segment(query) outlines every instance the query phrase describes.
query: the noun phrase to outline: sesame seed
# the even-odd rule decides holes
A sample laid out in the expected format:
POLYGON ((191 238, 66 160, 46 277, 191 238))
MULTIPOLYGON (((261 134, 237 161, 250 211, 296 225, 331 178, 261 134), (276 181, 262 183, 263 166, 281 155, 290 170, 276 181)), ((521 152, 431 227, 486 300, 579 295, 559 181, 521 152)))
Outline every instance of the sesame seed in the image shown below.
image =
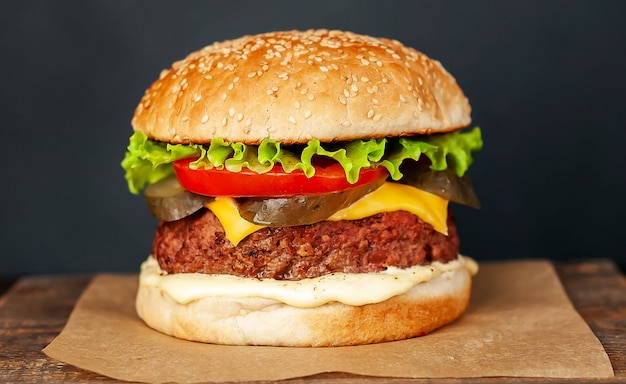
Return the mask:
POLYGON ((252 78, 252 77, 256 76, 256 72, 250 72, 247 76, 248 78, 252 78))
POLYGON ((328 68, 325 66, 320 66, 319 68, 321 71, 326 73, 329 72, 328 68))
POLYGON ((352 124, 351 123, 350 121, 344 121, 343 123, 342 121, 342 126, 347 127, 348 127, 352 124))
POLYGON ((288 119, 290 123, 295 124, 296 124, 296 120, 294 116, 289 116, 288 119))
POLYGON ((305 119, 307 119, 311 117, 312 113, 312 111, 311 110, 307 110, 304 115, 305 119))
POLYGON ((306 88, 302 88, 300 91, 301 94, 303 95, 307 93, 308 92, 308 88, 304 87, 306 88))
POLYGON ((241 113, 239 113, 236 118, 237 118, 237 121, 240 122, 243 118, 243 114, 241 113))
POLYGON ((208 122, 209 118, 209 116, 207 115, 203 115, 203 117, 201 119, 201 123, 203 123, 203 124, 207 122, 208 122))
POLYGON ((378 105, 380 104, 378 99, 377 98, 373 98, 372 101, 372 102, 374 105, 378 105))
POLYGON ((370 79, 364 76, 362 76, 360 80, 365 83, 370 82, 370 79))
POLYGON ((350 92, 346 89, 343 90, 343 94, 346 98, 350 97, 350 92))
POLYGON ((228 113, 231 118, 235 116, 235 109, 231 107, 232 108, 230 108, 228 113))
POLYGON ((370 109, 367 114, 368 119, 369 118, 372 118, 373 117, 375 112, 374 111, 373 109, 370 109))
POLYGON ((307 100, 313 101, 315 97, 315 95, 311 93, 309 94, 308 94, 307 98, 309 99, 307 100))
POLYGON ((189 116, 183 116, 181 120, 182 122, 186 122, 189 121, 189 116))
POLYGON ((373 118, 374 121, 376 122, 380 120, 382 116, 381 114, 376 114, 373 118))
POLYGON ((246 120, 245 125, 247 126, 251 126, 252 122, 251 118, 250 118, 246 120))
POLYGON ((340 95, 339 98, 340 103, 344 105, 348 104, 347 103, 346 97, 343 96, 345 95, 340 95))
POLYGON ((227 96, 226 92, 225 94, 224 92, 221 97, 221 98, 223 101, 226 100, 227 96))
POLYGON ((406 97, 405 99, 404 95, 401 94, 399 97, 401 102, 405 103, 406 101, 406 97))
POLYGON ((234 83, 230 83, 227 88, 229 91, 233 89, 234 87, 234 83))
POLYGON ((226 126, 228 121, 226 117, 225 116, 222 120, 221 124, 223 125, 221 126, 226 126))
POLYGON ((300 107, 301 106, 299 101, 295 101, 294 106, 296 109, 299 109, 300 107))

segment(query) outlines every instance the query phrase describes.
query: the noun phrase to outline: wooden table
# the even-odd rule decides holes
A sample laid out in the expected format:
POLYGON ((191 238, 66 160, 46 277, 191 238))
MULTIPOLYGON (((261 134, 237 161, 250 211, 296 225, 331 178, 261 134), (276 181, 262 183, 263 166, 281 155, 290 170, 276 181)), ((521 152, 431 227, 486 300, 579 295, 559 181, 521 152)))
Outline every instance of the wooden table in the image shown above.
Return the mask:
MULTIPOLYGON (((35 382, 116 382, 110 379, 49 358, 40 351, 61 332, 77 299, 90 281, 90 276, 35 276, 19 279, 0 299, 0 382, 22 383, 35 382)), ((556 269, 566 290, 575 306, 602 343, 612 363, 616 378, 592 381, 596 383, 609 383, 626 382, 626 279, 610 260, 593 260, 581 262, 555 263, 556 269)), ((334 381, 344 383, 378 382, 413 383, 518 382, 545 382, 545 379, 514 378, 446 379, 442 380, 424 379, 384 379, 337 373, 331 373, 284 381, 290 383, 302 383, 334 381)), ((579 382, 571 379, 553 379, 549 382, 566 383, 579 382)))

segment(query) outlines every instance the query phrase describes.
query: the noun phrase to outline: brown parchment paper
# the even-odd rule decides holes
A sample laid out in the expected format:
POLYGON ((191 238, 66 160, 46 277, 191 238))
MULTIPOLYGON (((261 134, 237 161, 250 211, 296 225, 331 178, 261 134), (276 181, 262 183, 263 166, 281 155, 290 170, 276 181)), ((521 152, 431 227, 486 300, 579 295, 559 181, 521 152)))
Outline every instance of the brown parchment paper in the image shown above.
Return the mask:
POLYGON ((551 264, 546 260, 503 262, 482 262, 479 273, 475 278, 472 298, 465 314, 457 321, 423 337, 401 341, 362 346, 325 348, 248 347, 211 345, 184 341, 163 335, 145 326, 135 313, 134 298, 137 287, 137 275, 100 275, 94 278, 77 303, 63 331, 43 352, 49 356, 69 364, 120 380, 147 382, 204 382, 278 380, 329 372, 344 372, 371 376, 417 378, 505 376, 518 377, 600 378, 614 376, 610 362, 601 344, 570 303, 551 264))

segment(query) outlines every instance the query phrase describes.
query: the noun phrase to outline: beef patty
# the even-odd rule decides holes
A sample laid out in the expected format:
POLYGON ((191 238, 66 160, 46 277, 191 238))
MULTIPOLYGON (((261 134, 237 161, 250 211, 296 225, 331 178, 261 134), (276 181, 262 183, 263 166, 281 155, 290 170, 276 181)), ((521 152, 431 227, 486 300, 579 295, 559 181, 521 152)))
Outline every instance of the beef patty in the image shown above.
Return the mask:
POLYGON ((296 280, 315 277, 336 272, 357 273, 382 271, 388 266, 406 267, 429 264, 433 261, 447 262, 456 259, 459 251, 459 240, 452 214, 448 212, 448 237, 436 231, 432 226, 411 213, 400 211, 377 214, 360 220, 344 221, 326 221, 304 226, 273 228, 265 228, 250 235, 235 246, 226 238, 222 225, 210 210, 203 209, 195 214, 174 222, 161 221, 158 225, 151 253, 156 257, 162 269, 169 273, 184 273, 227 274, 245 277, 270 278, 281 280, 296 280))

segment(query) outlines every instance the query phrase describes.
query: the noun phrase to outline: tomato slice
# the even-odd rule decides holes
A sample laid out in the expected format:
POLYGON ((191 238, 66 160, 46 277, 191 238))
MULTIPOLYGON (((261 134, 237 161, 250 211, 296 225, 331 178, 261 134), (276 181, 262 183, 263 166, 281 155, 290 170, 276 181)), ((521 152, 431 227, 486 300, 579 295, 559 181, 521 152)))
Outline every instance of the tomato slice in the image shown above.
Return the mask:
POLYGON ((340 164, 336 163, 326 167, 315 166, 315 174, 310 179, 300 170, 289 173, 284 172, 281 166, 277 165, 267 173, 259 174, 246 168, 239 172, 231 172, 224 169, 192 169, 188 166, 194 159, 183 159, 172 162, 180 184, 188 191, 207 196, 231 196, 235 197, 288 196, 300 194, 314 194, 341 191, 354 187, 374 182, 388 176, 387 170, 383 167, 362 169, 358 181, 354 184, 350 184, 346 179, 345 173, 340 164))

